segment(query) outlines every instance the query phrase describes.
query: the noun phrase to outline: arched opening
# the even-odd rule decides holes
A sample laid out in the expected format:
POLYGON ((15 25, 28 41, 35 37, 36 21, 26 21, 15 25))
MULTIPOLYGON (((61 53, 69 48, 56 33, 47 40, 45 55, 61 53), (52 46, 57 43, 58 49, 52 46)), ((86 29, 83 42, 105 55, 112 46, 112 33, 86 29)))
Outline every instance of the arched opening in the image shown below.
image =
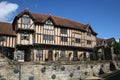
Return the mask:
POLYGON ((59 56, 59 52, 55 52, 55 56, 54 54, 55 60, 58 60, 59 56))
POLYGON ((68 56, 69 56, 69 60, 71 60, 72 55, 71 51, 68 56))
POLYGON ((81 62, 83 59, 83 53, 81 53, 78 57, 81 62))

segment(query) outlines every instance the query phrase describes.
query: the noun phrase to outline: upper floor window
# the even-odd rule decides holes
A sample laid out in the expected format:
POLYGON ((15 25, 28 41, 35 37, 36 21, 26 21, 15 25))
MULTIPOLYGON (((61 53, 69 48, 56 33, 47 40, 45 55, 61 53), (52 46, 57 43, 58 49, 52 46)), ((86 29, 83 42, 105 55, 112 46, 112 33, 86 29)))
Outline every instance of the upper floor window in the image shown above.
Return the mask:
POLYGON ((54 28, 54 26, 53 25, 45 24, 44 27, 44 29, 53 30, 54 28))
POLYGON ((75 38, 75 42, 78 43, 80 43, 80 39, 79 38, 75 38))
POLYGON ((5 36, 0 36, 0 41, 7 41, 7 37, 5 36))
POLYGON ((63 36, 61 37, 61 41, 63 41, 67 42, 68 40, 68 38, 63 36))
POLYGON ((87 44, 91 44, 93 42, 91 40, 87 40, 87 44))
POLYGON ((88 36, 91 36, 91 30, 89 29, 87 33, 88 36))
POLYGON ((45 35, 44 33, 43 38, 45 40, 54 40, 54 36, 52 35, 45 35))
POLYGON ((25 24, 30 24, 30 18, 28 17, 22 17, 22 23, 25 24))
POLYGON ((61 28, 60 31, 61 34, 67 34, 67 28, 61 28))
POLYGON ((21 34, 21 40, 29 40, 29 34, 21 34))

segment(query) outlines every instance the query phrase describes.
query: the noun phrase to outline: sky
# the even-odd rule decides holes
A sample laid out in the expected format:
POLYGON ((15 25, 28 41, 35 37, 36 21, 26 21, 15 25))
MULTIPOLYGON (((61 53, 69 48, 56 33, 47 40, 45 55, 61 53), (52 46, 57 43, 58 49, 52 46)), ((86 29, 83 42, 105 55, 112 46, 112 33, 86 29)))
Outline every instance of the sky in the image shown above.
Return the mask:
POLYGON ((120 0, 0 0, 0 22, 12 22, 15 16, 25 9, 27 8, 32 12, 45 14, 49 14, 65 18, 79 22, 85 24, 90 24, 92 27, 94 31, 98 33, 97 37, 104 38, 109 38, 114 37, 117 41, 120 37, 120 0))

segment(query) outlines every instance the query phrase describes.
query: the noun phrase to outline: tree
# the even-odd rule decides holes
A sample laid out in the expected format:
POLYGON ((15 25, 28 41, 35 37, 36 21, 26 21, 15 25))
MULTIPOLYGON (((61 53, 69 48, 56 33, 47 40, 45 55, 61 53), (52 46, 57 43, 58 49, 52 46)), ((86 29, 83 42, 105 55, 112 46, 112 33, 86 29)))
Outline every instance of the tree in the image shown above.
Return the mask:
POLYGON ((113 45, 114 52, 117 56, 117 59, 120 54, 120 42, 115 42, 113 45))

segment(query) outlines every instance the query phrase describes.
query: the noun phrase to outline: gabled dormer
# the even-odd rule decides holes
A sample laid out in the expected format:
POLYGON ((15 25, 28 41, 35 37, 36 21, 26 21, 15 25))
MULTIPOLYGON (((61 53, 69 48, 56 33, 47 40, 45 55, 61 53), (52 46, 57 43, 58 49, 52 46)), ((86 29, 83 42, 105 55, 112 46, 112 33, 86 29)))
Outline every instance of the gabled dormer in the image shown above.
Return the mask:
POLYGON ((87 35, 90 36, 91 36, 92 32, 90 28, 87 30, 87 35))
POLYGON ((50 30, 54 30, 54 24, 52 20, 51 19, 47 19, 44 23, 44 29, 50 30))
POLYGON ((13 29, 17 31, 22 30, 29 30, 27 31, 31 30, 29 31, 34 31, 34 21, 35 23, 34 19, 35 20, 33 16, 31 14, 28 9, 25 9, 25 10, 16 16, 13 22, 13 29))
POLYGON ((92 29, 91 25, 87 24, 86 26, 88 26, 84 29, 86 29, 87 33, 88 36, 95 35, 96 37, 97 33, 92 29))
POLYGON ((29 9, 25 9, 25 10, 16 16, 13 22, 13 27, 16 32, 17 37, 16 41, 17 40, 16 42, 18 43, 15 45, 33 45, 33 33, 35 32, 34 29, 35 25, 33 24, 35 23, 34 18, 28 10, 29 9))

